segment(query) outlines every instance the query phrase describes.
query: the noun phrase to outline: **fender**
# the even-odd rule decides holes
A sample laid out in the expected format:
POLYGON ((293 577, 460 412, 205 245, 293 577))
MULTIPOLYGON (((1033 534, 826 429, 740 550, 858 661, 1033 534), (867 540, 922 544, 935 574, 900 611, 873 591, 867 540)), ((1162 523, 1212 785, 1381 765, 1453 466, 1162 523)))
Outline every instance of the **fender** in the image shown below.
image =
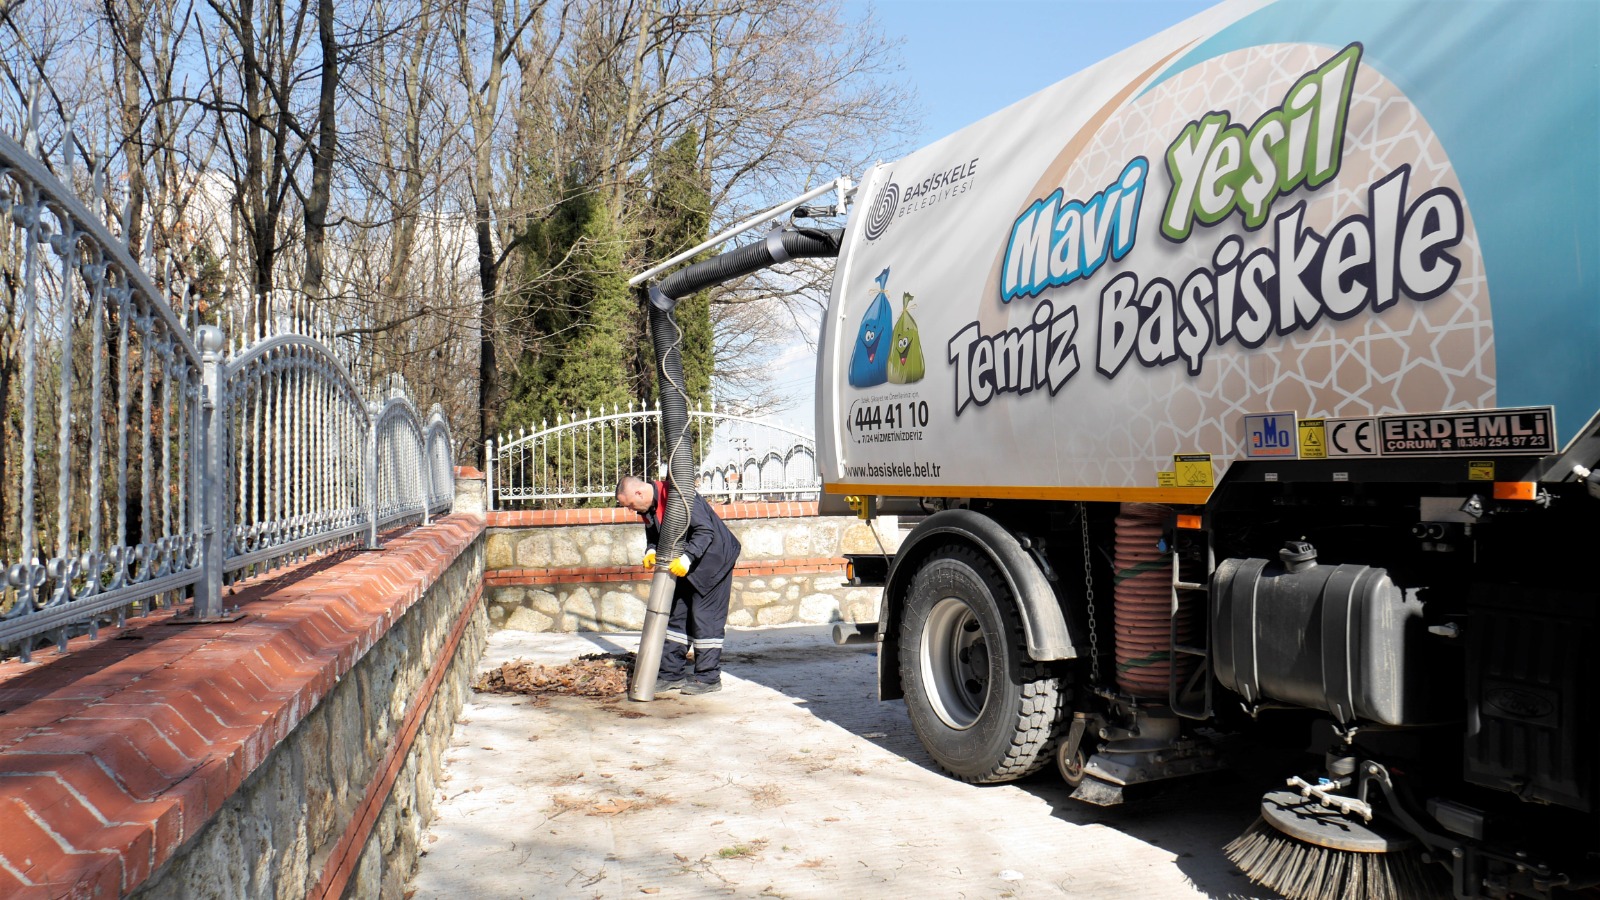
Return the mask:
POLYGON ((1055 592, 1039 566, 1008 530, 988 516, 964 508, 940 511, 922 522, 908 535, 897 552, 885 586, 879 618, 879 699, 888 700, 904 697, 899 677, 897 636, 903 596, 922 561, 935 546, 956 541, 982 551, 998 569, 1016 603, 1030 658, 1040 661, 1077 658, 1078 653, 1055 592))

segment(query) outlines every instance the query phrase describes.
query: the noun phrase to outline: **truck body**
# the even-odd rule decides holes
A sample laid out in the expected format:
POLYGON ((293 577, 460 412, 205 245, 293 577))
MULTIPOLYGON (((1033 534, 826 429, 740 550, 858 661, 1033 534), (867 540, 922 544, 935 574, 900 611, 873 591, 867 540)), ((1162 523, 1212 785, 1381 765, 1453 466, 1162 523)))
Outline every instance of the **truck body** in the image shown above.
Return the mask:
MULTIPOLYGON (((819 449, 825 480, 853 493, 1202 501, 1207 492, 1161 491, 1175 454, 1209 454, 1214 478, 1248 451, 1242 414, 1286 411, 1305 417, 1349 418, 1473 408, 1555 406, 1563 445, 1600 405, 1600 305, 1596 296, 1596 89, 1592 12, 1580 4, 1468 4, 1442 21, 1437 3, 1225 4, 863 177, 836 270, 819 367, 819 449), (924 364, 912 379, 850 366, 872 355, 868 314, 882 296, 891 315, 913 318, 924 364)), ((1019 50, 1018 64, 1047 65, 1052 38, 1019 50)), ((876 358, 899 359, 891 321, 876 358)))
MULTIPOLYGON (((1593 652, 1600 592, 1587 552, 1600 518, 1600 132, 1600 5, 1238 2, 1212 9, 862 178, 844 232, 818 354, 817 450, 827 492, 929 514, 889 560, 879 624, 882 697, 904 697, 918 734, 943 769, 970 782, 1006 781, 1054 763, 1089 802, 1118 802, 1129 787, 1215 768, 1215 734, 1312 735, 1317 765, 1284 774, 1287 788, 1262 798, 1266 835, 1368 860, 1411 852, 1457 896, 1547 896, 1600 881, 1600 757, 1593 652)), ((1248 874, 1293 896, 1318 896, 1269 866, 1241 861, 1248 874)), ((1040 35, 1015 64, 1048 67, 1057 35, 1040 35)))

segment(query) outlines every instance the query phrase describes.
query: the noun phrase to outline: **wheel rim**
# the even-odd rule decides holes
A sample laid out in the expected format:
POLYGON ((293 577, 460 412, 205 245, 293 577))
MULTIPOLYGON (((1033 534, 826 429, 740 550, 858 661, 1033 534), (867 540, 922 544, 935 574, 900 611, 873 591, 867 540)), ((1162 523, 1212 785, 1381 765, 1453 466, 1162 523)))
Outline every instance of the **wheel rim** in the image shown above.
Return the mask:
POLYGON ((921 655, 923 680, 933 710, 942 722, 952 729, 964 730, 973 726, 981 714, 987 699, 989 678, 989 655, 985 633, 971 607, 959 598, 949 597, 939 601, 930 612, 922 639, 921 655))
POLYGON ((1072 759, 1068 760, 1065 756, 1065 745, 1063 744, 1057 753, 1057 760, 1058 768, 1065 782, 1071 787, 1076 787, 1083 781, 1086 762, 1085 755, 1081 747, 1077 750, 1072 759))

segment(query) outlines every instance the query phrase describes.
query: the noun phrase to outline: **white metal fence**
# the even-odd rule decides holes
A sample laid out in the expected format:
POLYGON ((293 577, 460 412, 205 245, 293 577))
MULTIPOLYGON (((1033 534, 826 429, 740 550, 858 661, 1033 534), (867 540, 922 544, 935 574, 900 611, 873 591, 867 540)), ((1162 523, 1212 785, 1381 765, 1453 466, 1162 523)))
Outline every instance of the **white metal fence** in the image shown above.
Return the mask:
POLYGON ((106 196, 104 171, 81 172, 68 137, 52 166, 42 160, 37 111, 31 111, 21 144, 0 133, 0 413, 0 643, 0 654, 28 657, 35 644, 47 638, 62 646, 74 630, 94 631, 104 617, 119 621, 133 603, 148 611, 156 600, 193 596, 198 617, 219 615, 223 580, 328 547, 361 541, 375 546, 379 528, 447 510, 453 498, 452 443, 442 411, 423 419, 396 378, 375 394, 357 385, 343 356, 308 323, 277 309, 249 335, 226 336, 209 324, 191 287, 168 266, 140 265, 123 239, 95 211, 106 196))
MULTIPOLYGON (((598 500, 609 503, 618 480, 624 473, 659 478, 668 458, 661 444, 660 407, 628 406, 559 416, 556 422, 504 434, 488 445, 488 476, 490 509, 572 506, 598 500)), ((699 492, 715 499, 815 499, 821 488, 813 436, 769 419, 727 408, 701 407, 689 410, 689 427, 698 460, 699 492)))

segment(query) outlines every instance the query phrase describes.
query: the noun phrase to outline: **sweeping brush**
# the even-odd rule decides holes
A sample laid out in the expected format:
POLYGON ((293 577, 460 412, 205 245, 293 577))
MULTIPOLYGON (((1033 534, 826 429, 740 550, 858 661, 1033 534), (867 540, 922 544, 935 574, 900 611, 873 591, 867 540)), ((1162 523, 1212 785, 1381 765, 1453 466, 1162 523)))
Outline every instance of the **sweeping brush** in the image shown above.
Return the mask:
POLYGON ((1433 866, 1423 862, 1420 848, 1378 852, 1350 851, 1314 845, 1285 834, 1260 817, 1251 827, 1223 849, 1228 858, 1252 881, 1276 891, 1292 900, 1446 900, 1452 895, 1433 866))

